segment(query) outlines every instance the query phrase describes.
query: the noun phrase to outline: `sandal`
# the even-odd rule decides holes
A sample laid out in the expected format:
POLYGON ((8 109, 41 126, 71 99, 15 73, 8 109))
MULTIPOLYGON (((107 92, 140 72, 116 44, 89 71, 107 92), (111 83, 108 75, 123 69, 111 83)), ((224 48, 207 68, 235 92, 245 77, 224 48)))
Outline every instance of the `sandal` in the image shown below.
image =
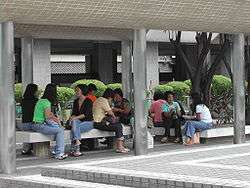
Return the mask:
POLYGON ((71 155, 75 157, 78 157, 84 155, 80 152, 78 151, 76 152, 72 152, 71 155))
POLYGON ((128 153, 130 150, 126 148, 122 148, 124 149, 116 149, 116 153, 128 153))

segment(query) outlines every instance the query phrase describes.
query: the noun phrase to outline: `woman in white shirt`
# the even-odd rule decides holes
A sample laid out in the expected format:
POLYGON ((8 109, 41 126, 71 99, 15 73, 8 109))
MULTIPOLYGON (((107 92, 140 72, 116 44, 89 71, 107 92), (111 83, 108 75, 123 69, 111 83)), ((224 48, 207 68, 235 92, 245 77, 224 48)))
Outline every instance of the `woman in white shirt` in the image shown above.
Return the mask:
POLYGON ((195 112, 194 116, 185 116, 184 114, 183 118, 188 119, 184 125, 184 134, 187 138, 185 144, 188 145, 192 144, 192 141, 196 130, 206 130, 212 128, 212 119, 211 114, 207 106, 203 103, 199 94, 198 93, 194 93, 191 95, 192 99, 193 105, 195 108, 195 112))

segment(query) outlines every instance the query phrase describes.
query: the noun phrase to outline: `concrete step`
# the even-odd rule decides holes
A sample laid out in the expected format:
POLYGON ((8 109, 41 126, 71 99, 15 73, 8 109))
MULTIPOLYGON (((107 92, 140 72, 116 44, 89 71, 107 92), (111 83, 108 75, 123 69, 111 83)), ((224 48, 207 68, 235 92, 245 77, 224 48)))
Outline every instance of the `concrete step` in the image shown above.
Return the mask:
MULTIPOLYGON (((135 172, 132 170, 117 169, 111 168, 108 169, 104 167, 96 166, 87 166, 81 167, 79 164, 79 168, 70 168, 69 166, 65 167, 48 167, 42 168, 41 176, 52 177, 57 177, 65 179, 75 180, 80 181, 101 183, 119 186, 125 186, 143 188, 166 188, 164 187, 173 188, 190 188, 195 187, 200 188, 204 187, 215 188, 219 187, 222 188, 232 188, 233 182, 227 186, 224 181, 218 181, 218 179, 211 180, 207 181, 205 177, 203 179, 190 177, 186 176, 167 173, 161 174, 162 173, 139 172, 135 172)), ((241 187, 243 186, 236 183, 233 187, 241 187)))
POLYGON ((47 177, 39 175, 31 175, 29 176, 10 176, 0 177, 0 188, 124 188, 123 186, 119 186, 115 185, 116 186, 104 184, 87 182, 74 180, 64 179, 52 177, 47 177))

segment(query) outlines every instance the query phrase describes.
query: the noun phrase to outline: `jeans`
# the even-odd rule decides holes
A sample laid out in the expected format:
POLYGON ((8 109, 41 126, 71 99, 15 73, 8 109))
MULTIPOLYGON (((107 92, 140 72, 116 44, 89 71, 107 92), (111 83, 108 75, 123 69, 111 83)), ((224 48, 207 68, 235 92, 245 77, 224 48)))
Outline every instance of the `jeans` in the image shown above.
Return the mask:
POLYGON ((46 123, 34 124, 32 126, 32 130, 33 130, 40 133, 47 135, 54 135, 55 137, 56 144, 55 149, 55 154, 56 156, 60 156, 60 155, 64 154, 64 129, 59 126, 60 125, 56 126, 52 124, 49 124, 45 122, 46 123))
POLYGON ((17 128, 22 131, 31 131, 32 129, 32 123, 30 122, 28 123, 22 123, 17 125, 17 128))
POLYGON ((194 135, 196 130, 206 130, 212 128, 212 123, 206 123, 202 121, 187 121, 184 126, 184 132, 185 136, 190 137, 188 138, 193 138, 194 135))
POLYGON ((77 119, 78 120, 73 120, 71 123, 72 126, 71 131, 71 140, 80 140, 81 138, 81 133, 90 131, 90 130, 94 128, 93 126, 93 122, 91 121, 81 121, 77 119))

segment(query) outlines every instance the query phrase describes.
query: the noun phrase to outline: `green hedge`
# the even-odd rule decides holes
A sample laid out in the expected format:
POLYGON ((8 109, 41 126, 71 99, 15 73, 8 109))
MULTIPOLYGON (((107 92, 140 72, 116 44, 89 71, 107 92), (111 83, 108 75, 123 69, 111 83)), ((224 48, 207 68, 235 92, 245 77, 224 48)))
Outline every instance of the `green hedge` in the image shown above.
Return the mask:
POLYGON ((189 80, 186 80, 183 82, 191 88, 192 84, 190 78, 189 80))
POLYGON ((14 88, 15 100, 17 103, 20 103, 22 99, 22 84, 20 83, 16 83, 18 84, 15 84, 14 88))
POLYGON ((62 108, 64 108, 66 104, 74 95, 75 94, 74 89, 66 87, 57 87, 57 97, 60 104, 62 108))
POLYGON ((228 92, 232 89, 232 86, 231 79, 225 76, 220 75, 216 75, 213 77, 211 89, 213 95, 218 96, 222 95, 223 93, 228 92))
POLYGON ((173 91, 173 88, 172 87, 165 84, 161 85, 159 85, 154 88, 154 92, 157 93, 165 94, 166 91, 173 91))
POLYGON ((188 85, 183 82, 177 81, 172 81, 174 82, 170 82, 165 85, 172 87, 174 92, 175 92, 176 95, 179 100, 184 100, 184 97, 190 94, 190 90, 191 90, 189 85, 188 85))
POLYGON ((71 85, 71 88, 75 88, 76 85, 80 84, 84 84, 88 85, 88 84, 92 83, 96 85, 97 89, 96 93, 95 93, 97 97, 103 96, 102 95, 105 90, 106 90, 107 86, 102 82, 98 80, 94 80, 88 79, 88 80, 86 79, 82 79, 84 80, 79 80, 75 82, 71 85))
POLYGON ((108 88, 114 89, 113 90, 118 88, 122 89, 122 84, 120 83, 111 83, 113 84, 108 84, 107 87, 108 88))

